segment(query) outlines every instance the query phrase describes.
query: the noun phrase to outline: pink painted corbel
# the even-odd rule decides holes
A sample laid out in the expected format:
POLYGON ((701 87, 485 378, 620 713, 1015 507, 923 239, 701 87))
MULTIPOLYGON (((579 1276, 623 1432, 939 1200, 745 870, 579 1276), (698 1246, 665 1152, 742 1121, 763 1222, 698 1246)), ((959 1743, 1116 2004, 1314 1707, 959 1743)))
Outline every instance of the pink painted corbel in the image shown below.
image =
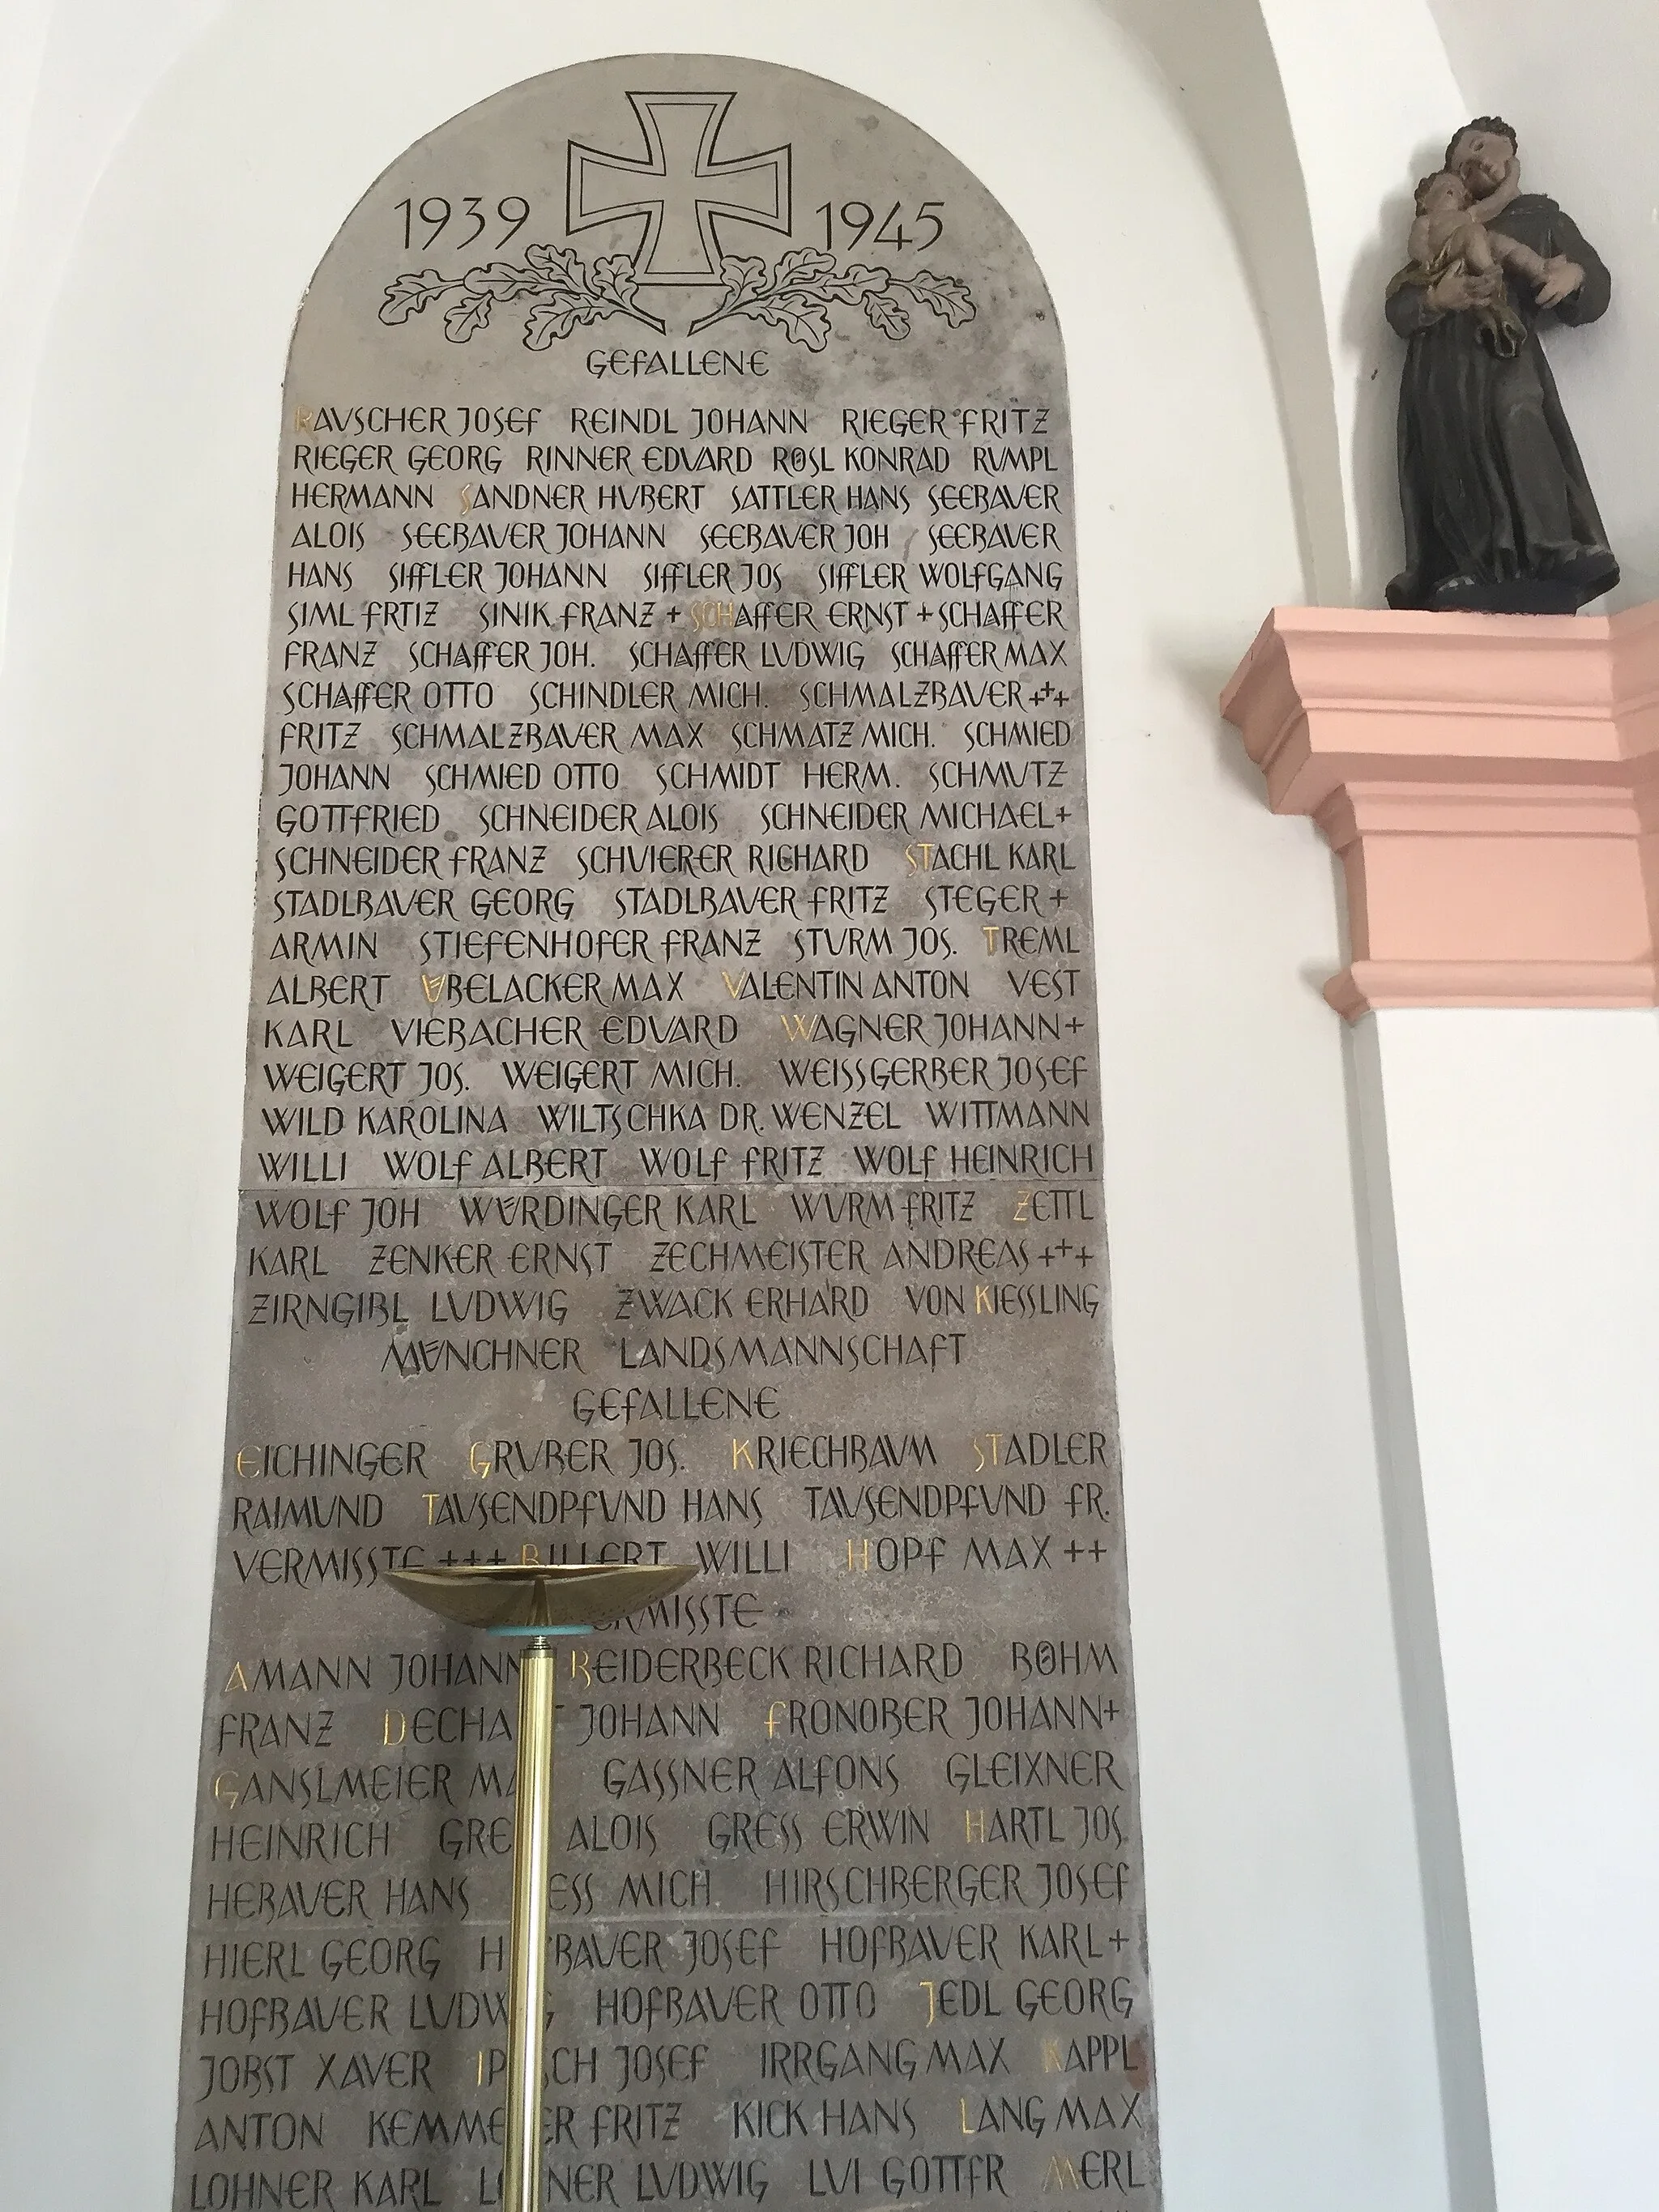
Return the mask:
POLYGON ((1505 617, 1275 608, 1222 696, 1222 710, 1264 774, 1273 809, 1311 816, 1344 863, 1352 964, 1325 987, 1328 1002, 1349 1020, 1377 1008, 1407 1006, 1632 1007, 1659 1004, 1659 603, 1608 617, 1505 617))

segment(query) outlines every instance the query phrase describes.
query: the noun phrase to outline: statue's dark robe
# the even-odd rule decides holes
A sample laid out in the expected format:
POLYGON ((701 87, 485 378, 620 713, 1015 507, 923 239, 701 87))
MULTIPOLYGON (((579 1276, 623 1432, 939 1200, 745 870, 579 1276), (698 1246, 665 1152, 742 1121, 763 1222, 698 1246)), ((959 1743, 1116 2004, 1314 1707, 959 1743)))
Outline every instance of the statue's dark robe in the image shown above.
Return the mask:
MULTIPOLYGON (((1510 273, 1508 295, 1528 334, 1513 360, 1495 357, 1471 312, 1436 313, 1420 284, 1403 284, 1386 303, 1389 322, 1407 343, 1399 408, 1399 468, 1407 566, 1387 588, 1389 605, 1404 609, 1447 604, 1435 587, 1456 576, 1486 588, 1486 605, 1520 580, 1575 578, 1583 588, 1568 592, 1568 606, 1610 587, 1618 580, 1598 512, 1536 328, 1540 314, 1529 281, 1510 273)), ((1568 216, 1543 194, 1522 194, 1490 227, 1546 257, 1564 254, 1585 271, 1581 288, 1547 313, 1572 325, 1592 322, 1606 311, 1611 294, 1610 272, 1568 216)))

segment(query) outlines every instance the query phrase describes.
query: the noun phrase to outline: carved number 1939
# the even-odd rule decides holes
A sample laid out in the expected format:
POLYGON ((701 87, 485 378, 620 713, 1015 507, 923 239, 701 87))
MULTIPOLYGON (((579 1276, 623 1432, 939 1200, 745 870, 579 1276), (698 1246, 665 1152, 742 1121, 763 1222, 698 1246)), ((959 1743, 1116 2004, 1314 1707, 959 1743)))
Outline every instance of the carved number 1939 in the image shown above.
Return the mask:
MULTIPOLYGON (((429 195, 416 204, 408 198, 396 204, 396 210, 403 217, 403 245, 407 251, 416 243, 414 233, 418 226, 426 234, 420 242, 423 249, 431 247, 453 221, 466 226, 447 241, 450 246, 459 251, 473 245, 490 225, 492 216, 486 214, 480 196, 465 196, 458 204, 441 195, 429 195)), ((495 244, 495 251, 504 246, 528 220, 531 204, 525 197, 514 195, 501 198, 493 210, 493 220, 505 226, 495 244)))

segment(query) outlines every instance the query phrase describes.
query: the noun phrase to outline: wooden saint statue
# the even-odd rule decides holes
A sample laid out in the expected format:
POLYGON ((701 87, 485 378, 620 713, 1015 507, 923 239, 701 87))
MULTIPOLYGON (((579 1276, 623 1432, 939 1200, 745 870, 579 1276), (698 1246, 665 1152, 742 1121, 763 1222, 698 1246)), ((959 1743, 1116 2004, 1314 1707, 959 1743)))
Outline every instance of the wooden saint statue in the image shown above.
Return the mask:
POLYGON ((1538 332, 1541 318, 1575 326, 1600 318, 1611 299, 1610 272, 1570 217, 1547 196, 1520 191, 1517 137, 1499 117, 1480 117, 1462 127, 1447 146, 1443 170, 1419 184, 1407 264, 1389 284, 1386 313, 1407 347, 1399 401, 1399 475, 1407 558, 1386 594, 1394 608, 1510 612, 1570 612, 1615 586, 1620 575, 1538 332))

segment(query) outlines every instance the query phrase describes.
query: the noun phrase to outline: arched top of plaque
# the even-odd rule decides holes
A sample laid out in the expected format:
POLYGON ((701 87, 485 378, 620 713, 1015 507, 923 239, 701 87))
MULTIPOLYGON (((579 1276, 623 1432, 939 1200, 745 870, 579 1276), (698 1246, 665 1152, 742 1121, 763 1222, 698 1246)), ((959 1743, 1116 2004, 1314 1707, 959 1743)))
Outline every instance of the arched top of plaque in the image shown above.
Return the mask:
MULTIPOLYGON (((432 425, 445 503, 459 519, 461 493, 491 477, 491 442, 604 438, 608 412, 680 402, 669 417, 689 447, 717 440, 720 410, 835 405, 841 374, 855 380, 859 435, 925 443, 927 416, 891 424, 872 406, 1061 401, 1062 356, 1050 298, 1024 239, 984 186, 935 140, 877 101, 827 80, 751 58, 678 54, 620 57, 578 64, 514 85, 438 127, 386 169, 343 223, 309 288, 289 362, 289 403, 302 410, 381 404, 388 386, 447 413, 432 425), (479 447, 471 471, 444 466, 455 446, 479 447), (532 434, 526 415, 497 422, 501 410, 540 408, 532 434)), ((811 450, 771 462, 788 436, 737 431, 766 441, 764 476, 813 480, 811 450)), ((717 451, 696 467, 665 451, 652 473, 685 479, 719 471, 717 451)), ((318 426, 368 443, 378 434, 368 413, 318 426)))

